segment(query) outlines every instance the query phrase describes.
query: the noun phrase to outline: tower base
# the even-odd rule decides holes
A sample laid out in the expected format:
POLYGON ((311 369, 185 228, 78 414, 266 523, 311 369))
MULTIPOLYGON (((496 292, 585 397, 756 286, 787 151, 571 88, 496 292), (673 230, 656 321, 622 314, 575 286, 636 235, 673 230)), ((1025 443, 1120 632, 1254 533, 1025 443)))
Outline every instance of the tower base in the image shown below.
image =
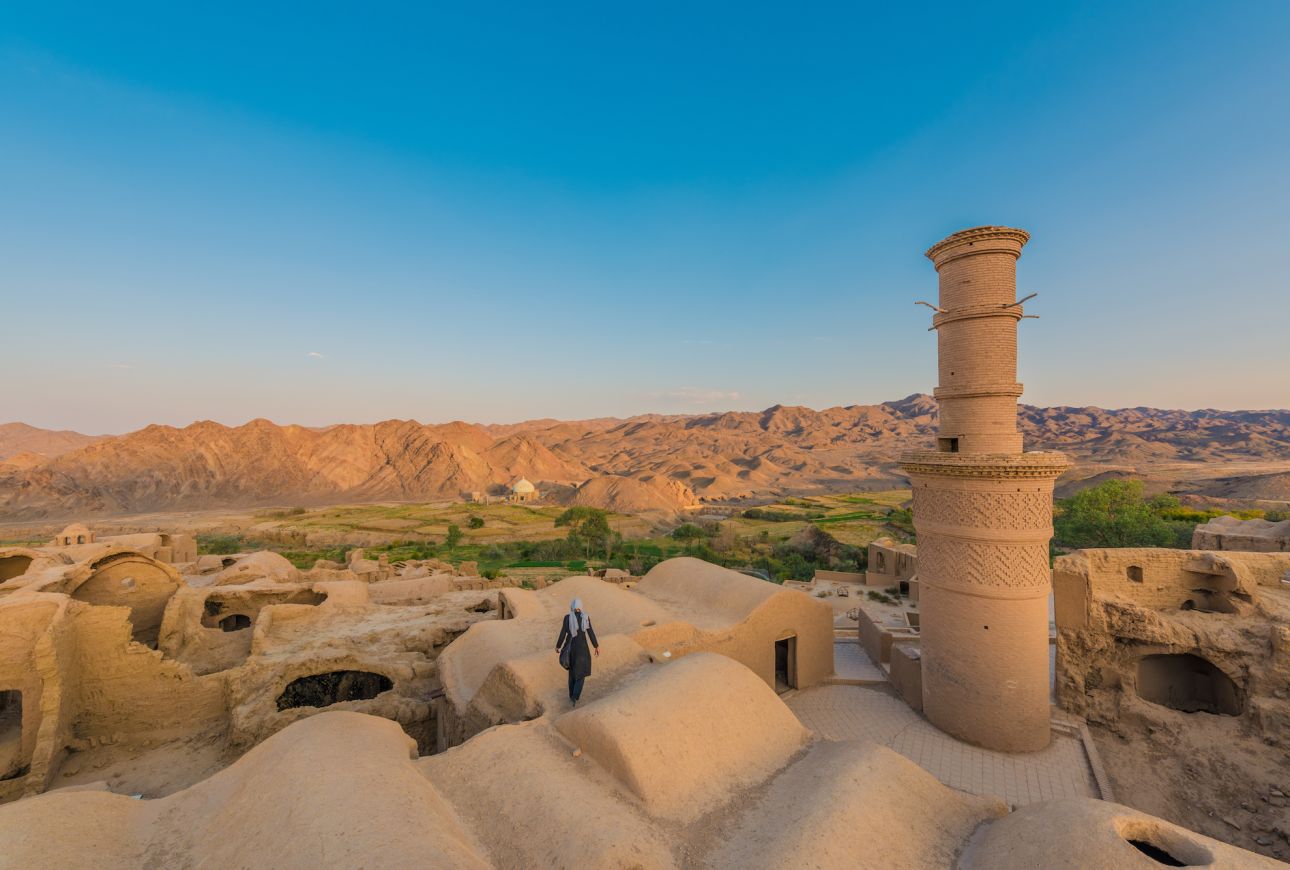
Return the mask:
POLYGON ((1047 746, 1050 736, 1048 601, 1051 585, 1048 544, 1052 534, 1052 494, 1055 478, 1070 466, 1062 453, 972 454, 925 451, 902 455, 902 468, 911 478, 918 548, 923 706, 928 719, 944 732, 982 747, 1004 751, 1033 751, 1047 746))

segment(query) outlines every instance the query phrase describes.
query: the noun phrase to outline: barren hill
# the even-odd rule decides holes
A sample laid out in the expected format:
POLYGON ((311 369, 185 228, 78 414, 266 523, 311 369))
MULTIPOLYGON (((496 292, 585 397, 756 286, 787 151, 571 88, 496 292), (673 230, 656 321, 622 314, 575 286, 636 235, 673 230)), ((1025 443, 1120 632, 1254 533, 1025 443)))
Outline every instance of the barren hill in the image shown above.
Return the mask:
POLYGON ((50 430, 40 429, 21 422, 0 424, 0 463, 20 454, 35 454, 47 457, 53 457, 85 446, 105 436, 91 436, 68 430, 50 430))
MULTIPOLYGON (((928 395, 914 395, 895 402, 817 410, 779 405, 759 412, 729 412, 700 415, 645 415, 621 420, 553 421, 487 427, 458 422, 438 426, 394 420, 371 425, 337 425, 317 430, 256 420, 236 428, 205 421, 181 428, 153 426, 122 436, 105 438, 46 459, 24 455, 18 462, 0 462, 0 517, 13 520, 72 515, 275 505, 454 499, 466 492, 500 487, 523 475, 568 500, 619 508, 678 509, 697 499, 711 501, 904 485, 896 463, 901 451, 933 444, 937 405, 928 395)), ((1020 419, 1029 449, 1061 449, 1080 462, 1144 467, 1171 463, 1290 459, 1290 411, 1189 411, 1021 406, 1020 419)), ((37 431, 12 423, 0 432, 37 431)))

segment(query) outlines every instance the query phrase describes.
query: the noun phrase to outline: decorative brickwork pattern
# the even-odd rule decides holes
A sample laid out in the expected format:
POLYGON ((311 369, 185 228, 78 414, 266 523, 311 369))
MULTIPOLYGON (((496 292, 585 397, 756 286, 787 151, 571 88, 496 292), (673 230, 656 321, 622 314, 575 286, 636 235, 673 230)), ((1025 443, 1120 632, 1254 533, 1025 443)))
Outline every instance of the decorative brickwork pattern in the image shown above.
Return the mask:
POLYGON ((963 541, 937 534, 921 542, 918 550, 920 583, 929 586, 943 582, 951 587, 976 586, 990 588, 1046 590, 1051 582, 1046 544, 1022 545, 1003 545, 963 541))
POLYGON ((1025 453, 1017 423, 1017 325, 1024 312, 1016 297, 1016 263, 1029 237, 1024 231, 1001 227, 979 227, 954 234, 927 251, 939 274, 939 304, 932 324, 938 335, 939 450, 911 452, 902 457, 902 468, 910 475, 914 494, 913 517, 918 538, 921 626, 922 700, 925 714, 936 727, 976 745, 1002 751, 1034 751, 1049 745, 1047 592, 1050 585, 1048 542, 1051 535, 1053 481, 1068 465, 1061 453, 1025 453))
MULTIPOLYGON (((967 491, 925 487, 916 487, 913 492, 914 514, 917 519, 944 527, 1009 530, 1045 530, 1051 528, 1052 514, 1052 497, 1050 492, 1009 492, 967 491)), ((1046 561, 1043 569, 1047 573, 1046 561)))

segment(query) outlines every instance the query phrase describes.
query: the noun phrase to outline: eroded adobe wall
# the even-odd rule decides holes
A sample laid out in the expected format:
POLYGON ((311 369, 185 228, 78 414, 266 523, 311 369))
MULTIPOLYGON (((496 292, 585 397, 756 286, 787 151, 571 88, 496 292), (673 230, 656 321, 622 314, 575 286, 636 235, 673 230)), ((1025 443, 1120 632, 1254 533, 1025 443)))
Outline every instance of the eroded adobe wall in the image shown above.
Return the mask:
POLYGON ((220 675, 198 676, 187 665, 165 658, 162 653, 132 642, 128 610, 122 607, 96 606, 76 609, 72 618, 74 657, 65 676, 74 699, 73 732, 78 739, 107 738, 127 740, 144 736, 161 738, 181 736, 209 729, 225 729, 228 717, 225 679, 220 675))
POLYGON ((334 650, 282 661, 253 659, 236 671, 237 679, 232 682, 232 727, 230 738, 234 746, 249 747, 259 743, 296 721, 327 711, 346 710, 378 716, 398 722, 417 743, 421 752, 433 752, 435 747, 435 725, 429 695, 436 685, 433 661, 418 653, 399 649, 397 643, 375 649, 357 649, 339 644, 334 650), (337 698, 326 704, 297 692, 295 697, 286 690, 298 680, 345 672, 384 678, 377 691, 351 700, 337 698))
MULTIPOLYGON (((52 730, 57 733, 60 722, 59 687, 60 673, 56 663, 48 660, 57 657, 49 638, 52 628, 59 617, 65 600, 60 596, 36 595, 0 602, 0 692, 10 693, 7 720, 0 729, 0 801, 15 799, 23 794, 38 759, 38 747, 46 715, 52 716, 52 730)), ((35 779, 43 785, 45 771, 37 769, 35 779)))
MULTIPOLYGON (((1218 670, 1223 677, 1207 678, 1206 664, 1190 663, 1194 680, 1211 684, 1213 693, 1225 694, 1224 678, 1234 685, 1241 731, 1280 743, 1290 737, 1290 594, 1282 590, 1280 578, 1290 567, 1290 554, 1218 554, 1160 549, 1084 550, 1058 559, 1054 569, 1055 612, 1058 631, 1056 688, 1060 706, 1095 722, 1129 730, 1169 718, 1161 703, 1167 692, 1139 683, 1176 672, 1155 659, 1155 666, 1144 666, 1144 660, 1159 656, 1194 657, 1218 670), (1197 589, 1230 589, 1237 613, 1184 608, 1185 603, 1203 599, 1197 589), (1192 569, 1226 570, 1224 574, 1205 574, 1192 569)), ((1186 693, 1180 687, 1174 709, 1187 712, 1186 693)), ((1216 700, 1214 713, 1231 714, 1231 709, 1216 700)))
POLYGON ((1080 612, 1087 609, 1086 597, 1120 600, 1153 610, 1181 609, 1189 601, 1199 609, 1223 609, 1204 607, 1208 599, 1218 595, 1227 596, 1233 607, 1240 609, 1243 603, 1251 603, 1259 587, 1290 590, 1290 585, 1282 583, 1284 567, 1276 558, 1264 558, 1262 554, 1172 550, 1161 548, 1087 549, 1061 558, 1061 583, 1071 587, 1056 590, 1058 607, 1063 609, 1061 622, 1071 626, 1078 622, 1080 612))
POLYGON ((170 599, 182 584, 182 579, 173 569, 149 557, 133 552, 119 552, 97 559, 81 569, 63 588, 73 599, 93 605, 129 607, 133 639, 142 644, 156 646, 165 609, 170 599))
POLYGON ((198 674, 210 674, 235 668, 245 662, 252 651, 255 628, 261 621, 264 610, 277 604, 319 606, 329 597, 306 586, 270 584, 251 587, 187 587, 180 589, 168 604, 157 647, 169 657, 187 664, 198 674))

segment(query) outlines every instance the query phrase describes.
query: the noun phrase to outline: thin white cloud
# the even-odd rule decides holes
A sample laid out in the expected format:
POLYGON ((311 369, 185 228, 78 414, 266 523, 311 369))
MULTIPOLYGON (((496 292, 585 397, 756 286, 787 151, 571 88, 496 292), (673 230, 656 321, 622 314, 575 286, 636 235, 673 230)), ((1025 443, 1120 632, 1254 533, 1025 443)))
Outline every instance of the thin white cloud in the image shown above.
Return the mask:
POLYGON ((308 357, 321 359, 325 358, 324 354, 315 351, 311 351, 307 353, 308 357))

